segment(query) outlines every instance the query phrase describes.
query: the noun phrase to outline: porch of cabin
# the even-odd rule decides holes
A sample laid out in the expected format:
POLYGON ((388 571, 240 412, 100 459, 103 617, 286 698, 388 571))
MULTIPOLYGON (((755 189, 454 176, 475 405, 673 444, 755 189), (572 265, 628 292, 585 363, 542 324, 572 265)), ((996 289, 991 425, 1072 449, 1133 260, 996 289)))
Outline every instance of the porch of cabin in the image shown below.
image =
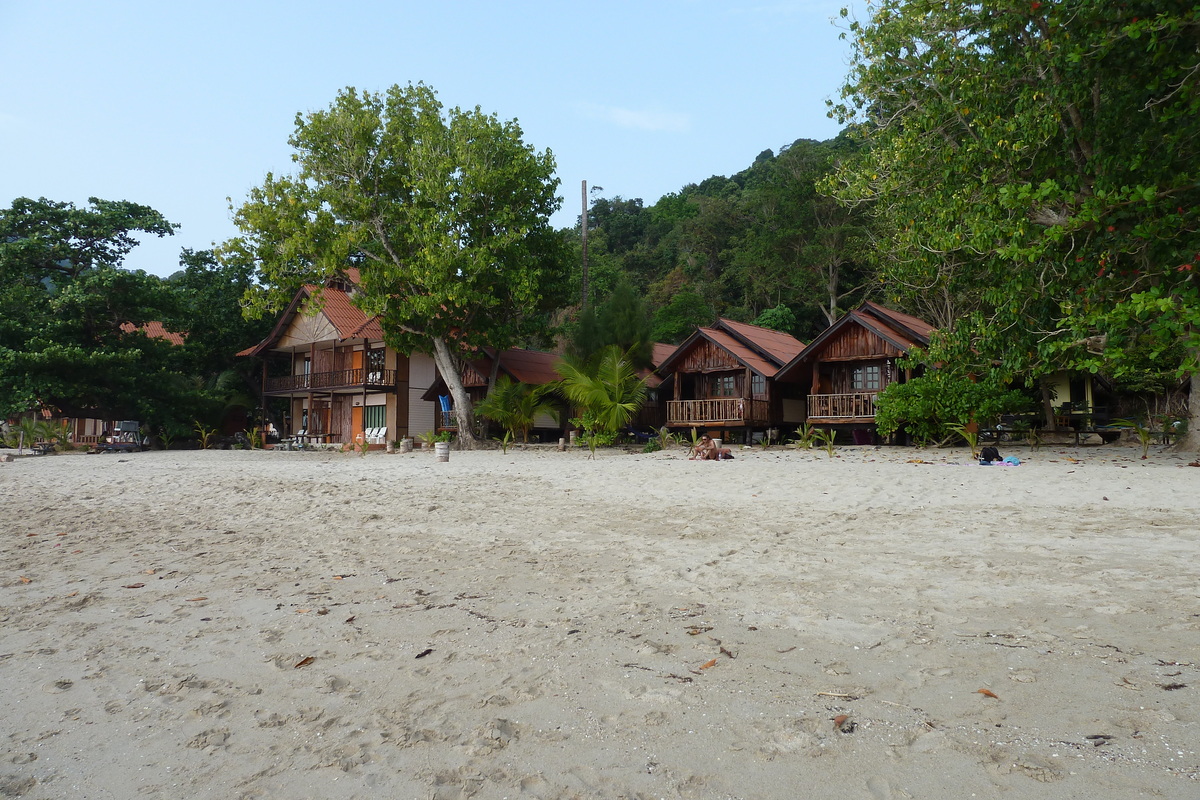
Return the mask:
POLYGON ((827 361, 813 363, 812 390, 807 399, 807 420, 809 424, 828 425, 838 424, 861 425, 873 424, 876 416, 876 403, 879 392, 898 379, 893 361, 884 357, 851 361, 827 361))
POLYGON ((702 373, 676 373, 674 377, 675 399, 666 401, 666 427, 690 428, 695 427, 766 427, 772 423, 769 389, 764 377, 747 369, 702 373))

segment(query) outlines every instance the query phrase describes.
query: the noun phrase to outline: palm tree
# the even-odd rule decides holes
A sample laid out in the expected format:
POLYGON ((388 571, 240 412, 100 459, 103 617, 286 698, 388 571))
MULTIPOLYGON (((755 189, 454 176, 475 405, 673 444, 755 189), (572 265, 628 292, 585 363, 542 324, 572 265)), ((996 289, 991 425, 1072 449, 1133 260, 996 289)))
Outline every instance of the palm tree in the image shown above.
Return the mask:
POLYGON ((609 345, 584 362, 562 360, 554 367, 561 377, 561 390, 567 399, 582 410, 582 419, 589 446, 594 454, 597 434, 615 434, 627 425, 641 406, 647 391, 645 380, 639 379, 627 352, 615 345, 609 345))
POLYGON ((484 399, 475 404, 475 413, 485 417, 508 431, 512 438, 516 439, 517 433, 521 433, 521 440, 528 444, 530 430, 541 414, 553 414, 555 409, 552 394, 558 387, 553 384, 535 386, 519 383, 505 375, 500 375, 493 388, 484 399))
POLYGON ((515 439, 519 432, 524 442, 528 443, 528 435, 538 416, 544 413, 551 414, 556 410, 550 395, 557 388, 553 385, 535 386, 514 381, 505 374, 498 378, 492 391, 482 400, 475 404, 476 413, 496 423, 507 430, 515 439))

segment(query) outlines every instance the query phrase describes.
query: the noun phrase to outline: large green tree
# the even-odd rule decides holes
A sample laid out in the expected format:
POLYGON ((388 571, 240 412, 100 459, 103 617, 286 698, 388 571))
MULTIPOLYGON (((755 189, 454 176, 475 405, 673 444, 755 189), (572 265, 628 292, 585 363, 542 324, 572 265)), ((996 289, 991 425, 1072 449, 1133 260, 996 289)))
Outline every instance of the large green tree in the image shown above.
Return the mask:
POLYGON ((538 312, 556 304, 565 281, 563 242, 547 222, 559 205, 553 155, 525 144, 519 124, 475 110, 444 109, 431 87, 421 84, 393 87, 383 94, 344 89, 327 110, 297 115, 290 142, 298 168, 295 176, 269 176, 233 214, 243 235, 221 247, 223 259, 252 258, 264 290, 250 293, 249 301, 258 312, 278 311, 301 283, 318 283, 354 265, 362 275, 355 301, 364 312, 380 317, 387 343, 403 352, 431 353, 453 397, 460 439, 467 447, 474 443, 472 405, 460 379, 463 356, 479 346, 507 347, 527 333, 538 312))
POLYGON ((19 198, 0 213, 0 414, 15 414, 45 404, 79 417, 99 413, 156 422, 191 410, 182 408, 192 396, 190 382, 170 344, 144 336, 137 328, 149 321, 168 318, 174 310, 174 298, 157 277, 119 268, 124 258, 137 243, 137 234, 170 235, 175 227, 150 207, 127 202, 91 199, 85 209, 71 203, 19 198))
MULTIPOLYGON (((940 0, 881 0, 867 22, 850 24, 855 56, 838 114, 866 137, 866 153, 829 183, 848 204, 870 203, 882 234, 877 249, 886 290, 895 300, 924 315, 948 332, 935 347, 935 357, 969 371, 997 370, 1002 378, 1043 375, 1062 367, 1119 373, 1130 368, 1128 343, 1151 336, 1160 354, 1187 352, 1185 360, 1164 366, 1194 373, 1199 352, 1200 302, 1192 267, 1200 250, 1200 131, 1194 122, 1200 112, 1196 44, 1200 29, 1200 7, 1181 1, 1101 3, 1090 0, 955 2, 940 0)), ((1193 379, 1193 432, 1200 412, 1199 381, 1193 379)))

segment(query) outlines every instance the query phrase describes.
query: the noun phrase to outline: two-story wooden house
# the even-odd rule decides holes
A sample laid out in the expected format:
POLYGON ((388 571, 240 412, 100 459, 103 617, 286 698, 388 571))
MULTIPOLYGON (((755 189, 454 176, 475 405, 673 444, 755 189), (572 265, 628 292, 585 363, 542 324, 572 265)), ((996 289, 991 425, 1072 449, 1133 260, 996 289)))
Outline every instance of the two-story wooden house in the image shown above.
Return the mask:
POLYGON ((284 397, 289 399, 289 411, 281 432, 285 437, 301 434, 311 442, 352 444, 361 435, 374 431, 374 439, 395 440, 436 428, 435 405, 420 399, 437 377, 433 359, 423 354, 403 355, 385 346, 379 320, 366 315, 352 304, 356 270, 348 270, 346 279, 332 281, 322 289, 308 284, 300 289, 265 340, 238 355, 264 357, 262 388, 264 398, 284 397))

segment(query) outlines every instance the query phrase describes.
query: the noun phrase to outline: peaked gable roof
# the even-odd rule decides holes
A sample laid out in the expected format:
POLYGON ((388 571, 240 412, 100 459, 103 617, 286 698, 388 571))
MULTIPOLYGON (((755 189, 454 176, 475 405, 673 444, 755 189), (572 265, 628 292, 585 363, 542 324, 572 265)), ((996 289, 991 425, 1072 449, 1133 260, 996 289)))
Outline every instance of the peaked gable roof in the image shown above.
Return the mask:
POLYGON ((679 346, 659 366, 661 373, 671 373, 679 362, 702 340, 706 340, 724 350, 751 370, 767 378, 774 377, 783 364, 805 349, 804 344, 787 333, 722 318, 712 327, 701 327, 679 346))
POLYGON ((799 364, 808 362, 819 357, 827 344, 850 325, 859 325, 904 353, 912 348, 927 346, 934 327, 919 318, 890 309, 870 301, 866 301, 836 321, 810 342, 807 348, 782 367, 779 371, 782 377, 787 378, 793 374, 799 364))
POLYGON ((328 321, 334 335, 338 340, 357 339, 381 340, 383 333, 377 317, 369 317, 353 304, 350 293, 340 288, 332 287, 321 287, 311 284, 306 284, 300 288, 267 337, 258 344, 239 352, 238 356, 259 355, 276 345, 292 325, 298 315, 305 313, 306 307, 319 295, 321 307, 316 313, 328 321))
POLYGON ((805 344, 789 334, 780 331, 751 324, 738 322, 721 317, 715 327, 727 331, 748 345, 781 365, 788 362, 805 348, 805 344))

